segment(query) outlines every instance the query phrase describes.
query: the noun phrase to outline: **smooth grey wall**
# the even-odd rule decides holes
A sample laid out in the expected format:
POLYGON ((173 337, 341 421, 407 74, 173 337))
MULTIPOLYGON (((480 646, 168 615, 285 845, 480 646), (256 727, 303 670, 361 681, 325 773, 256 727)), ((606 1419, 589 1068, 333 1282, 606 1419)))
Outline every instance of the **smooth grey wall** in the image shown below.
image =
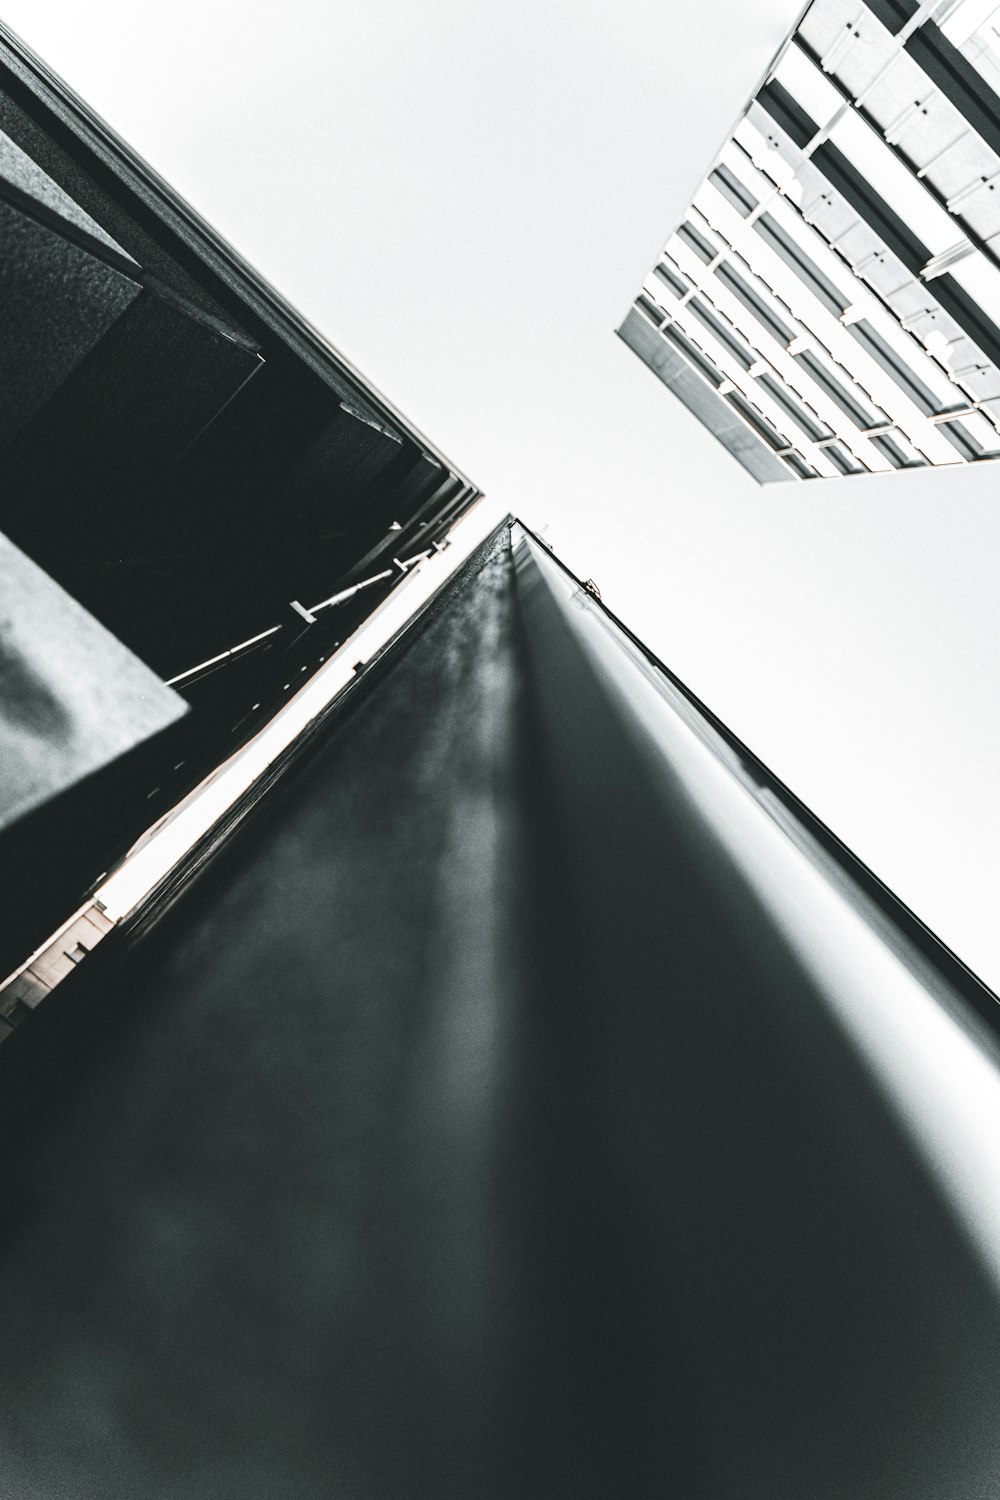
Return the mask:
MULTIPOLYGON (((948 1047, 935 1050, 927 1096, 953 1116, 927 1145, 902 1090, 887 1083, 836 1000, 846 975, 859 1011, 899 1010, 901 964, 870 933, 843 945, 844 902, 757 806, 720 823, 712 804, 748 793, 664 699, 650 720, 647 676, 594 617, 581 591, 546 581, 546 557, 502 543, 476 577, 358 684, 345 706, 217 858, 127 955, 110 936, 0 1051, 0 1326, 0 1494, 118 1500, 483 1500, 682 1496, 686 1500, 979 1500, 998 1491, 994 1396, 1000 1372, 996 1239, 969 1232, 994 1180, 998 1074, 988 1043, 950 1080, 948 1047), (778 907, 797 898, 823 920, 808 933, 791 932, 778 907), (957 1091, 979 1096, 981 1129, 972 1136, 957 1091), (942 1176, 942 1140, 962 1159, 942 1176)), ((895 1070, 920 1086, 913 1045, 892 1048, 895 1070)))

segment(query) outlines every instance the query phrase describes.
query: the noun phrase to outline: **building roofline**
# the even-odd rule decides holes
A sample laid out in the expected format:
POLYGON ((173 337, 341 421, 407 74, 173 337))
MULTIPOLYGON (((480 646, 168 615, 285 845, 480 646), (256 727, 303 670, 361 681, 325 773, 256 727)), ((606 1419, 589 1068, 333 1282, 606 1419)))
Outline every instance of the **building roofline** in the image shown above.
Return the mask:
MULTIPOLYGON (((968 1002, 995 1032, 1000 1032, 1000 997, 847 846, 671 669, 596 595, 588 589, 588 599, 696 711, 723 744, 742 764, 748 782, 768 792, 811 838, 826 857, 857 886, 880 913, 889 918, 924 959, 968 1002)), ((531 540, 544 549, 554 562, 581 590, 587 586, 538 535, 518 517, 516 522, 531 540)))
POLYGON ((0 59, 85 151, 155 218, 178 242, 247 306, 249 310, 320 376, 333 372, 361 398, 375 406, 390 424, 396 426, 478 497, 481 493, 477 485, 389 401, 334 345, 180 195, 2 20, 0 20, 0 59))

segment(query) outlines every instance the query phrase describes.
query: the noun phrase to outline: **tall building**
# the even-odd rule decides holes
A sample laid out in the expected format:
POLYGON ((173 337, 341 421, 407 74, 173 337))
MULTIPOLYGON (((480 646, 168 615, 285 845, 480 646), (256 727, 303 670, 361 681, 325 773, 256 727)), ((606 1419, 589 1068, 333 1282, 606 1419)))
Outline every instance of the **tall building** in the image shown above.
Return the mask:
POLYGON ((991 4, 965 0, 918 5, 915 0, 813 0, 727 138, 619 330, 621 337, 760 483, 980 462, 1000 456, 1000 43, 991 4))
POLYGON ((0 1252, 0 1477, 10 1493, 130 1496, 643 1496, 977 1500, 1000 1484, 993 1412, 1000 1370, 997 1002, 524 527, 502 527, 271 769, 247 816, 234 809, 52 991, 0 1050, 1 1183, 9 1230, 0 1252))
POLYGON ((0 1204, 0 1492, 132 1500, 680 1496, 687 1500, 979 1500, 1000 1490, 994 1414, 1000 1371, 1000 1075, 997 1000, 608 609, 525 525, 511 519, 469 545, 453 523, 478 494, 26 55, 8 43, 9 137, 20 153, 6 220, 25 370, 40 372, 8 446, 10 544, 0 565, 19 590, 4 622, 4 730, 53 753, 48 786, 0 826, 9 966, 0 988, 0 1204), (121 718, 131 748, 94 743, 99 771, 74 760, 74 729, 98 701, 121 718), (50 662, 78 648, 81 677, 50 662))
POLYGON ((267 723, 294 685, 309 677, 395 587, 415 560, 443 546, 450 527, 480 495, 476 486, 402 416, 16 38, 0 25, 0 309, 2 313, 0 463, 0 575, 6 600, 38 594, 37 567, 59 607, 40 609, 12 635, 9 615, 0 621, 0 663, 6 708, 0 734, 0 827, 30 807, 5 833, 8 864, 19 871, 18 903, 0 934, 0 972, 29 953, 138 836, 267 723), (65 654, 82 620, 88 637, 88 680, 83 694, 79 658, 65 654), (38 851, 59 847, 55 865, 38 851), (87 718, 81 698, 102 708, 87 718))

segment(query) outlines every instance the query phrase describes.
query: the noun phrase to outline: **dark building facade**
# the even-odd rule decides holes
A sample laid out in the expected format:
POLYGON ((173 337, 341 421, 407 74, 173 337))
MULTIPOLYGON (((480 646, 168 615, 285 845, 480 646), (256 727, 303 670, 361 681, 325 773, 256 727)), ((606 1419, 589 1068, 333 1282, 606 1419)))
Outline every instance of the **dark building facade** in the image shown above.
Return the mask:
MULTIPOLYGON (((291 678, 310 674, 404 576, 406 561, 443 545, 453 522, 479 497, 478 488, 404 418, 14 36, 0 25, 0 298, 4 334, 0 360, 0 533, 175 692, 161 692, 169 732, 144 737, 122 761, 119 737, 91 755, 74 746, 77 776, 61 763, 38 809, 7 833, 7 861, 21 872, 18 911, 0 940, 0 973, 31 951, 133 841, 274 714, 291 678), (57 871, 37 853, 55 842, 63 852, 57 871), (339 596, 337 606, 315 615, 310 605, 339 596)), ((10 703, 13 678, 3 664, 16 650, 8 628, 0 654, 10 703)), ((62 660, 61 640, 41 641, 52 663, 62 660)), ((14 803, 16 790, 0 781, 0 803, 14 803)), ((6 553, 6 593, 14 589, 12 554, 6 553)), ((21 697, 31 676, 18 667, 21 697)))
POLYGON ((0 1052, 3 1195, 0 1473, 12 1493, 203 1496, 589 1495, 982 1497, 999 1483, 994 1391, 1000 1372, 996 1000, 527 532, 502 528, 288 755, 236 832, 193 854, 48 997, 0 1052))

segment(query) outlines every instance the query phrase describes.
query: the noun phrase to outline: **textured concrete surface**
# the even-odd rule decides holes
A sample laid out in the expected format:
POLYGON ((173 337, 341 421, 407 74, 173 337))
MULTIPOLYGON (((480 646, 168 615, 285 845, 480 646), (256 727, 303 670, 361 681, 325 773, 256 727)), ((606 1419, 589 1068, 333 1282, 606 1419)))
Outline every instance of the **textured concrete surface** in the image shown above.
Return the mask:
POLYGON ((0 829, 152 735, 187 711, 183 701, 6 538, 0 535, 0 829))
POLYGON ((51 228, 0 197, 0 305, 4 331, 0 351, 0 446, 7 444, 26 422, 52 396, 139 295, 139 284, 51 228))
POLYGON ((123 257, 131 258, 123 248, 24 151, 4 132, 0 130, 0 196, 3 192, 3 184, 7 183, 91 238, 123 257))

